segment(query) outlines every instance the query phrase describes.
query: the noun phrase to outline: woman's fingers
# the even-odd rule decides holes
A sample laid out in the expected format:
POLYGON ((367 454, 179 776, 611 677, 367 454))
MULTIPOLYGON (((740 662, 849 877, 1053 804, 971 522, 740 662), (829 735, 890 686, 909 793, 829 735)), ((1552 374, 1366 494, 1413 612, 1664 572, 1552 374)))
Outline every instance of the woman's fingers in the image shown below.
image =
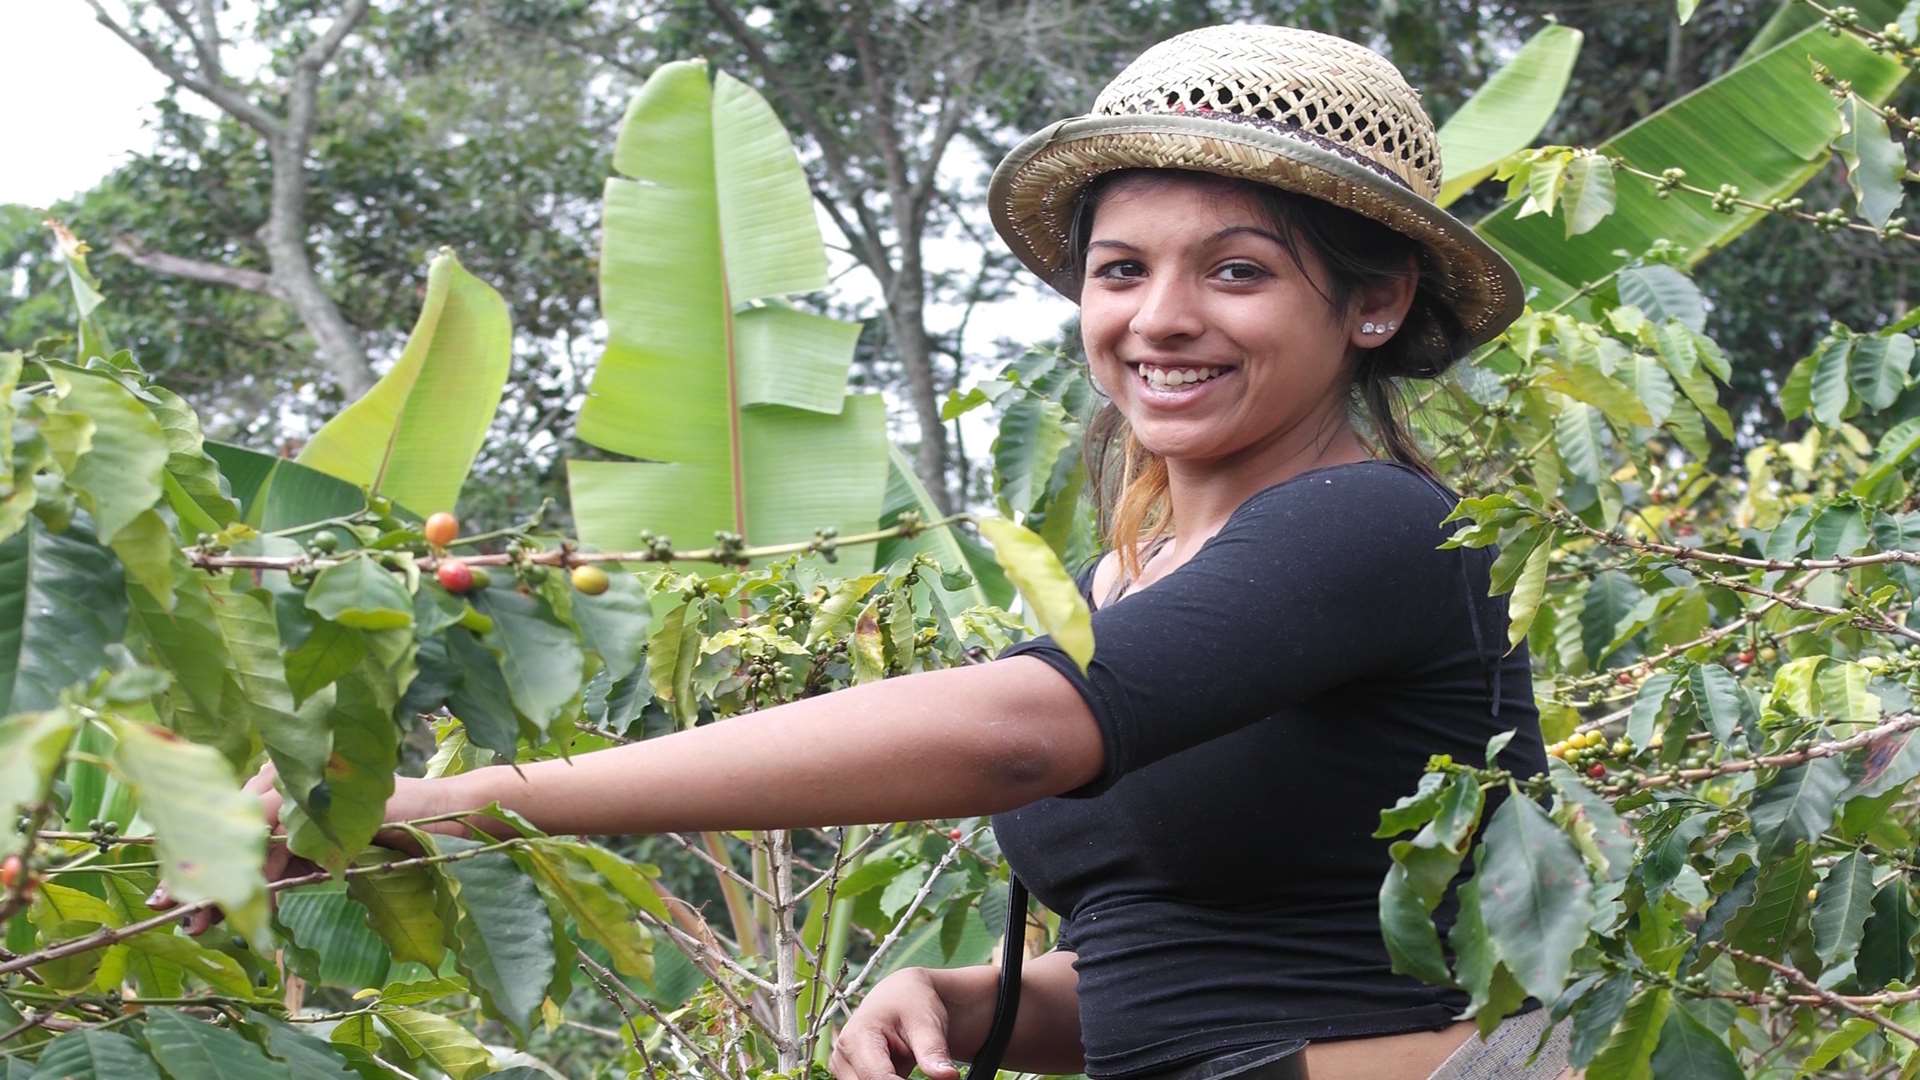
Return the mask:
POLYGON ((277 770, 272 762, 268 761, 243 785, 243 789, 251 794, 257 794, 264 790, 271 789, 277 774, 277 770))
POLYGON ((189 935, 197 937, 206 932, 217 921, 223 917, 217 908, 207 907, 190 912, 183 920, 183 924, 189 935))
POLYGON ((880 1027, 863 1025, 843 1030, 835 1042, 835 1055, 844 1062, 844 1070, 835 1072, 836 1080, 903 1080, 914 1064, 903 1043, 898 1046, 880 1027))
POLYGON ((835 1042, 830 1067, 836 1080, 904 1080, 904 1073, 896 1071, 894 1058, 885 1035, 872 1027, 842 1032, 835 1042))
POLYGON ((958 1080, 960 1074, 949 1053, 944 1016, 919 1015, 906 1018, 903 1024, 905 1037, 915 1060, 924 1074, 931 1080, 958 1080))

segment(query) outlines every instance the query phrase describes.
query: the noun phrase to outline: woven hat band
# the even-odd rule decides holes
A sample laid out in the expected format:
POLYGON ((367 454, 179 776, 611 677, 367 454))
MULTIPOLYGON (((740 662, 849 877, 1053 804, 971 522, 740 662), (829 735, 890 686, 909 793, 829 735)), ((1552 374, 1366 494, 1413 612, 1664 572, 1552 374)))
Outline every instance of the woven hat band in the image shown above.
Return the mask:
POLYGON ((1389 61, 1363 46, 1318 32, 1282 27, 1235 25, 1210 27, 1182 34, 1147 49, 1099 94, 1090 115, 1118 116, 1186 112, 1264 121, 1304 132, 1372 162, 1423 198, 1432 199, 1440 187, 1442 171, 1436 133, 1414 90, 1389 61))

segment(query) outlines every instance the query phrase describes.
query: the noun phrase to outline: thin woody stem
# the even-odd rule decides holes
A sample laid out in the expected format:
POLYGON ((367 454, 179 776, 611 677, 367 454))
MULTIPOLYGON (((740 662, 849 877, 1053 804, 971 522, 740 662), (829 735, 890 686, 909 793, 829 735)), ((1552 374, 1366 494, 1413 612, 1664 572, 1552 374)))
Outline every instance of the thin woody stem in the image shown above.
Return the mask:
POLYGON ((29 1013, 25 1018, 10 1028, 0 1033, 0 1046, 20 1035, 39 1027, 48 1025, 60 1011, 74 1004, 80 995, 75 994, 68 997, 49 1008, 29 1013))
MULTIPOLYGON (((520 563, 565 568, 601 563, 689 562, 732 563, 811 552, 917 535, 928 530, 976 520, 972 513, 960 512, 924 522, 916 522, 828 539, 771 545, 678 550, 663 547, 621 552, 583 552, 568 543, 550 550, 522 553, 499 553, 464 556, 459 560, 470 566, 502 566, 520 563)), ((319 570, 344 563, 354 556, 319 558, 304 556, 248 556, 213 554, 198 547, 183 549, 190 564, 201 569, 319 570)), ((415 564, 423 570, 433 571, 440 559, 432 555, 415 558, 415 564)))
POLYGON ((825 1009, 827 1015, 836 1010, 846 1013, 848 1006, 848 998, 858 991, 878 963, 900 939, 911 922, 912 918, 930 895, 940 875, 964 849, 961 841, 953 841, 911 900, 898 917, 892 930, 879 944, 851 980, 833 990, 833 999, 825 1009))
POLYGON ((35 833, 36 839, 43 841, 69 841, 93 844, 103 842, 108 846, 128 846, 149 845, 155 842, 154 836, 102 836, 94 833, 52 830, 41 830, 35 833))
POLYGON ((1827 7, 1815 0, 1800 0, 1807 6, 1819 13, 1827 23, 1840 28, 1908 60, 1920 60, 1920 47, 1897 44, 1882 34, 1869 30, 1860 24, 1856 15, 1852 17, 1843 16, 1838 10, 1827 7))
MULTIPOLYGON (((826 943, 823 933, 821 955, 816 958, 811 977, 807 1021, 802 1049, 804 1060, 813 1057, 825 997, 822 993, 823 980, 829 976, 825 967, 826 943)), ((834 909, 835 896, 848 855, 845 842, 846 836, 844 829, 839 831, 838 842, 834 846, 834 858, 830 869, 802 891, 801 895, 824 883, 826 890, 822 903, 829 922, 834 909)), ((798 903, 801 896, 796 896, 794 902, 798 903)))
POLYGON ((722 974, 722 969, 731 973, 760 991, 770 993, 774 991, 774 984, 746 968, 720 950, 709 947, 698 938, 682 929, 641 909, 637 914, 638 918, 652 929, 667 935, 698 968, 726 995, 736 1008, 753 1016, 756 1023, 763 1023, 763 1018, 756 1014, 728 988, 722 974))
POLYGON ((702 848, 678 833, 667 833, 662 835, 702 862, 707 864, 718 873, 723 875, 752 894, 758 899, 769 904, 774 903, 774 898, 735 868, 719 860, 702 848))
POLYGON ((1881 552, 1866 556, 1841 556, 1828 559, 1760 559, 1630 538, 1620 531, 1600 530, 1567 515, 1550 515, 1548 520, 1556 526, 1591 537, 1612 546, 1624 547, 1669 558, 1681 569, 1711 585, 1768 599, 1788 608, 1834 617, 1845 617, 1854 628, 1897 636, 1920 643, 1920 631, 1897 622, 1880 613, 1819 604, 1698 568, 1697 563, 1710 562, 1768 571, 1817 571, 1904 562, 1920 564, 1920 553, 1901 551, 1881 552))
POLYGON ((773 993, 776 1028, 775 1049, 780 1070, 791 1070, 799 1066, 802 1041, 798 1011, 799 994, 804 984, 798 978, 796 956, 799 936, 795 924, 796 902, 793 897, 792 835, 787 830, 772 830, 767 835, 767 848, 773 897, 771 905, 772 939, 777 985, 773 993))
POLYGON ((652 1002, 637 994, 591 957, 582 954, 577 957, 580 964, 606 986, 614 988, 680 1042, 718 1080, 729 1080, 730 1074, 707 1054, 695 1040, 663 1013, 652 1002))
POLYGON ((1847 738, 1814 744, 1794 751, 1724 761, 1713 765, 1636 777, 1631 785, 1611 785, 1601 789, 1602 794, 1618 797, 1634 790, 1689 784, 1724 776, 1766 768, 1787 767, 1824 757, 1836 756, 1865 746, 1879 738, 1920 727, 1920 714, 1905 713, 1847 738))
MULTIPOLYGON (((617 992, 608 985, 609 980, 603 980, 600 972, 606 969, 595 970, 599 965, 590 966, 584 962, 578 966, 588 975, 602 995, 619 1012, 630 1035, 631 1044, 640 1057, 648 1080, 658 1080, 658 1074, 653 1064, 631 1013, 617 992)), ((591 959, 582 957, 583 961, 591 959)))
MULTIPOLYGON (((1824 227, 1831 227, 1823 216, 1801 209, 1791 209, 1784 206, 1760 202, 1735 195, 1729 195, 1681 181, 1670 181, 1661 175, 1634 166, 1624 158, 1611 156, 1609 160, 1616 169, 1637 177, 1692 194, 1755 210, 1792 218, 1824 227)), ((1853 221, 1841 221, 1837 226, 1883 239, 1899 238, 1912 242, 1920 242, 1920 234, 1897 228, 1884 229, 1853 221)))
POLYGON ((1814 997, 1829 1005, 1870 1021, 1920 1046, 1920 1033, 1881 1015, 1876 1011, 1823 988, 1801 971, 1771 958, 1747 952, 1722 942, 1719 947, 1728 954, 1742 960, 1762 966, 1800 985, 1814 997))
POLYGON ((1920 552, 1896 550, 1857 556, 1838 556, 1822 559, 1809 558, 1781 559, 1757 558, 1633 538, 1619 532, 1599 529, 1575 517, 1568 515, 1550 517, 1552 523, 1566 530, 1583 534, 1612 546, 1665 556, 1680 562, 1712 562, 1751 570, 1780 571, 1850 570, 1862 567, 1892 563, 1920 564, 1920 552))
MULTIPOLYGON (((1627 667, 1608 669, 1582 677, 1573 678, 1556 686, 1555 692, 1572 691, 1617 681, 1618 673, 1636 670, 1647 673, 1665 661, 1703 645, 1709 645, 1739 632, 1778 603, 1772 600, 1745 612, 1740 616, 1693 639, 1673 645, 1635 661, 1627 667)), ((1796 627, 1786 631, 1774 632, 1775 637, 1785 637, 1803 629, 1796 627)), ((1794 585, 1802 588, 1809 579, 1803 579, 1794 585)))
MULTIPOLYGON (((0 976, 55 960, 109 946, 131 937, 172 924, 185 917, 217 906, 213 900, 202 900, 178 906, 158 915, 116 928, 105 928, 94 933, 60 942, 37 951, 0 962, 0 976)), ((531 842, 532 838, 515 837, 495 843, 451 853, 418 856, 387 863, 346 868, 345 877, 374 876, 467 859, 531 842)), ((266 890, 270 893, 330 881, 333 875, 325 870, 268 883, 266 890)))

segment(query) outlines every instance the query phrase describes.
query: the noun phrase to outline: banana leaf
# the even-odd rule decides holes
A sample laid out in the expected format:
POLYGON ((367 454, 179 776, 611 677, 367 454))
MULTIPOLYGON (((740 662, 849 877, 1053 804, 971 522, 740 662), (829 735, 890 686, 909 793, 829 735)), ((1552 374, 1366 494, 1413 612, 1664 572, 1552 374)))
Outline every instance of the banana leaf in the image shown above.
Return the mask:
MULTIPOLYGON (((1761 202, 1790 195, 1828 163, 1830 142, 1841 130, 1834 100, 1811 76, 1813 62, 1825 65, 1866 100, 1883 104, 1899 85, 1905 70, 1849 35, 1832 37, 1816 27, 1802 32, 1620 133, 1599 148, 1652 173, 1674 166, 1685 168, 1688 183, 1710 190, 1735 184, 1743 197, 1761 202)), ((1475 229, 1512 261, 1540 307, 1560 301, 1586 283, 1601 280, 1623 263, 1622 251, 1636 255, 1663 238, 1685 249, 1689 266, 1729 243, 1757 220, 1762 212, 1738 207, 1728 215, 1713 211, 1707 198, 1681 192, 1661 200, 1650 183, 1622 175, 1618 184, 1616 210, 1588 232, 1569 238, 1562 220, 1542 213, 1519 218, 1520 202, 1512 202, 1482 220, 1475 229)))
POLYGON ((1569 26, 1550 24, 1538 32, 1438 129, 1444 171, 1442 188, 1436 200, 1439 206, 1447 206, 1492 174, 1502 159, 1528 146, 1545 127, 1560 103, 1582 44, 1583 33, 1569 26))
POLYGON ((464 270, 452 253, 444 251, 431 262, 423 309, 399 360, 368 392, 335 416, 312 437, 296 461, 387 497, 423 515, 453 506, 497 410, 509 366, 512 332, 507 306, 496 291, 464 270))
POLYGON ((231 444, 208 440, 204 450, 218 465, 242 511, 242 521, 262 531, 272 531, 354 513, 367 505, 363 492, 352 484, 294 461, 231 444))
MULTIPOLYGON (((767 103, 748 86, 695 60, 664 64, 643 85, 625 115, 613 158, 617 175, 606 182, 600 293, 609 339, 578 421, 577 435, 595 447, 642 461, 568 461, 574 515, 582 542, 602 550, 633 550, 645 528, 684 549, 706 547, 720 530, 738 533, 757 545, 804 541, 828 525, 844 534, 869 529, 879 516, 887 485, 889 447, 881 398, 844 392, 858 325, 799 311, 778 298, 827 286, 827 262, 805 177, 790 139, 767 103)), ((841 568, 849 573, 871 566, 872 547, 846 549, 841 568)))

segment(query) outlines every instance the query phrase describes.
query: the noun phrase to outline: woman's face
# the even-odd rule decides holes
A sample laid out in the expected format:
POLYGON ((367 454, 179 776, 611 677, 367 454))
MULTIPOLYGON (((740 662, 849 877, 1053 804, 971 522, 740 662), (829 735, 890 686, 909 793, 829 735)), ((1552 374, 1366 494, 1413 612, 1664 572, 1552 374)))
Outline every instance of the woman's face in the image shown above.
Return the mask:
POLYGON ((1253 195, 1245 190, 1184 178, 1124 178, 1105 194, 1091 222, 1081 306, 1083 339, 1094 376, 1130 424, 1143 447, 1170 459, 1210 460, 1280 444, 1305 446, 1325 417, 1344 418, 1344 399, 1349 345, 1379 345, 1380 335, 1360 335, 1360 311, 1340 319, 1322 294, 1330 293, 1324 264, 1309 250, 1299 252, 1311 283, 1291 256, 1253 195))

